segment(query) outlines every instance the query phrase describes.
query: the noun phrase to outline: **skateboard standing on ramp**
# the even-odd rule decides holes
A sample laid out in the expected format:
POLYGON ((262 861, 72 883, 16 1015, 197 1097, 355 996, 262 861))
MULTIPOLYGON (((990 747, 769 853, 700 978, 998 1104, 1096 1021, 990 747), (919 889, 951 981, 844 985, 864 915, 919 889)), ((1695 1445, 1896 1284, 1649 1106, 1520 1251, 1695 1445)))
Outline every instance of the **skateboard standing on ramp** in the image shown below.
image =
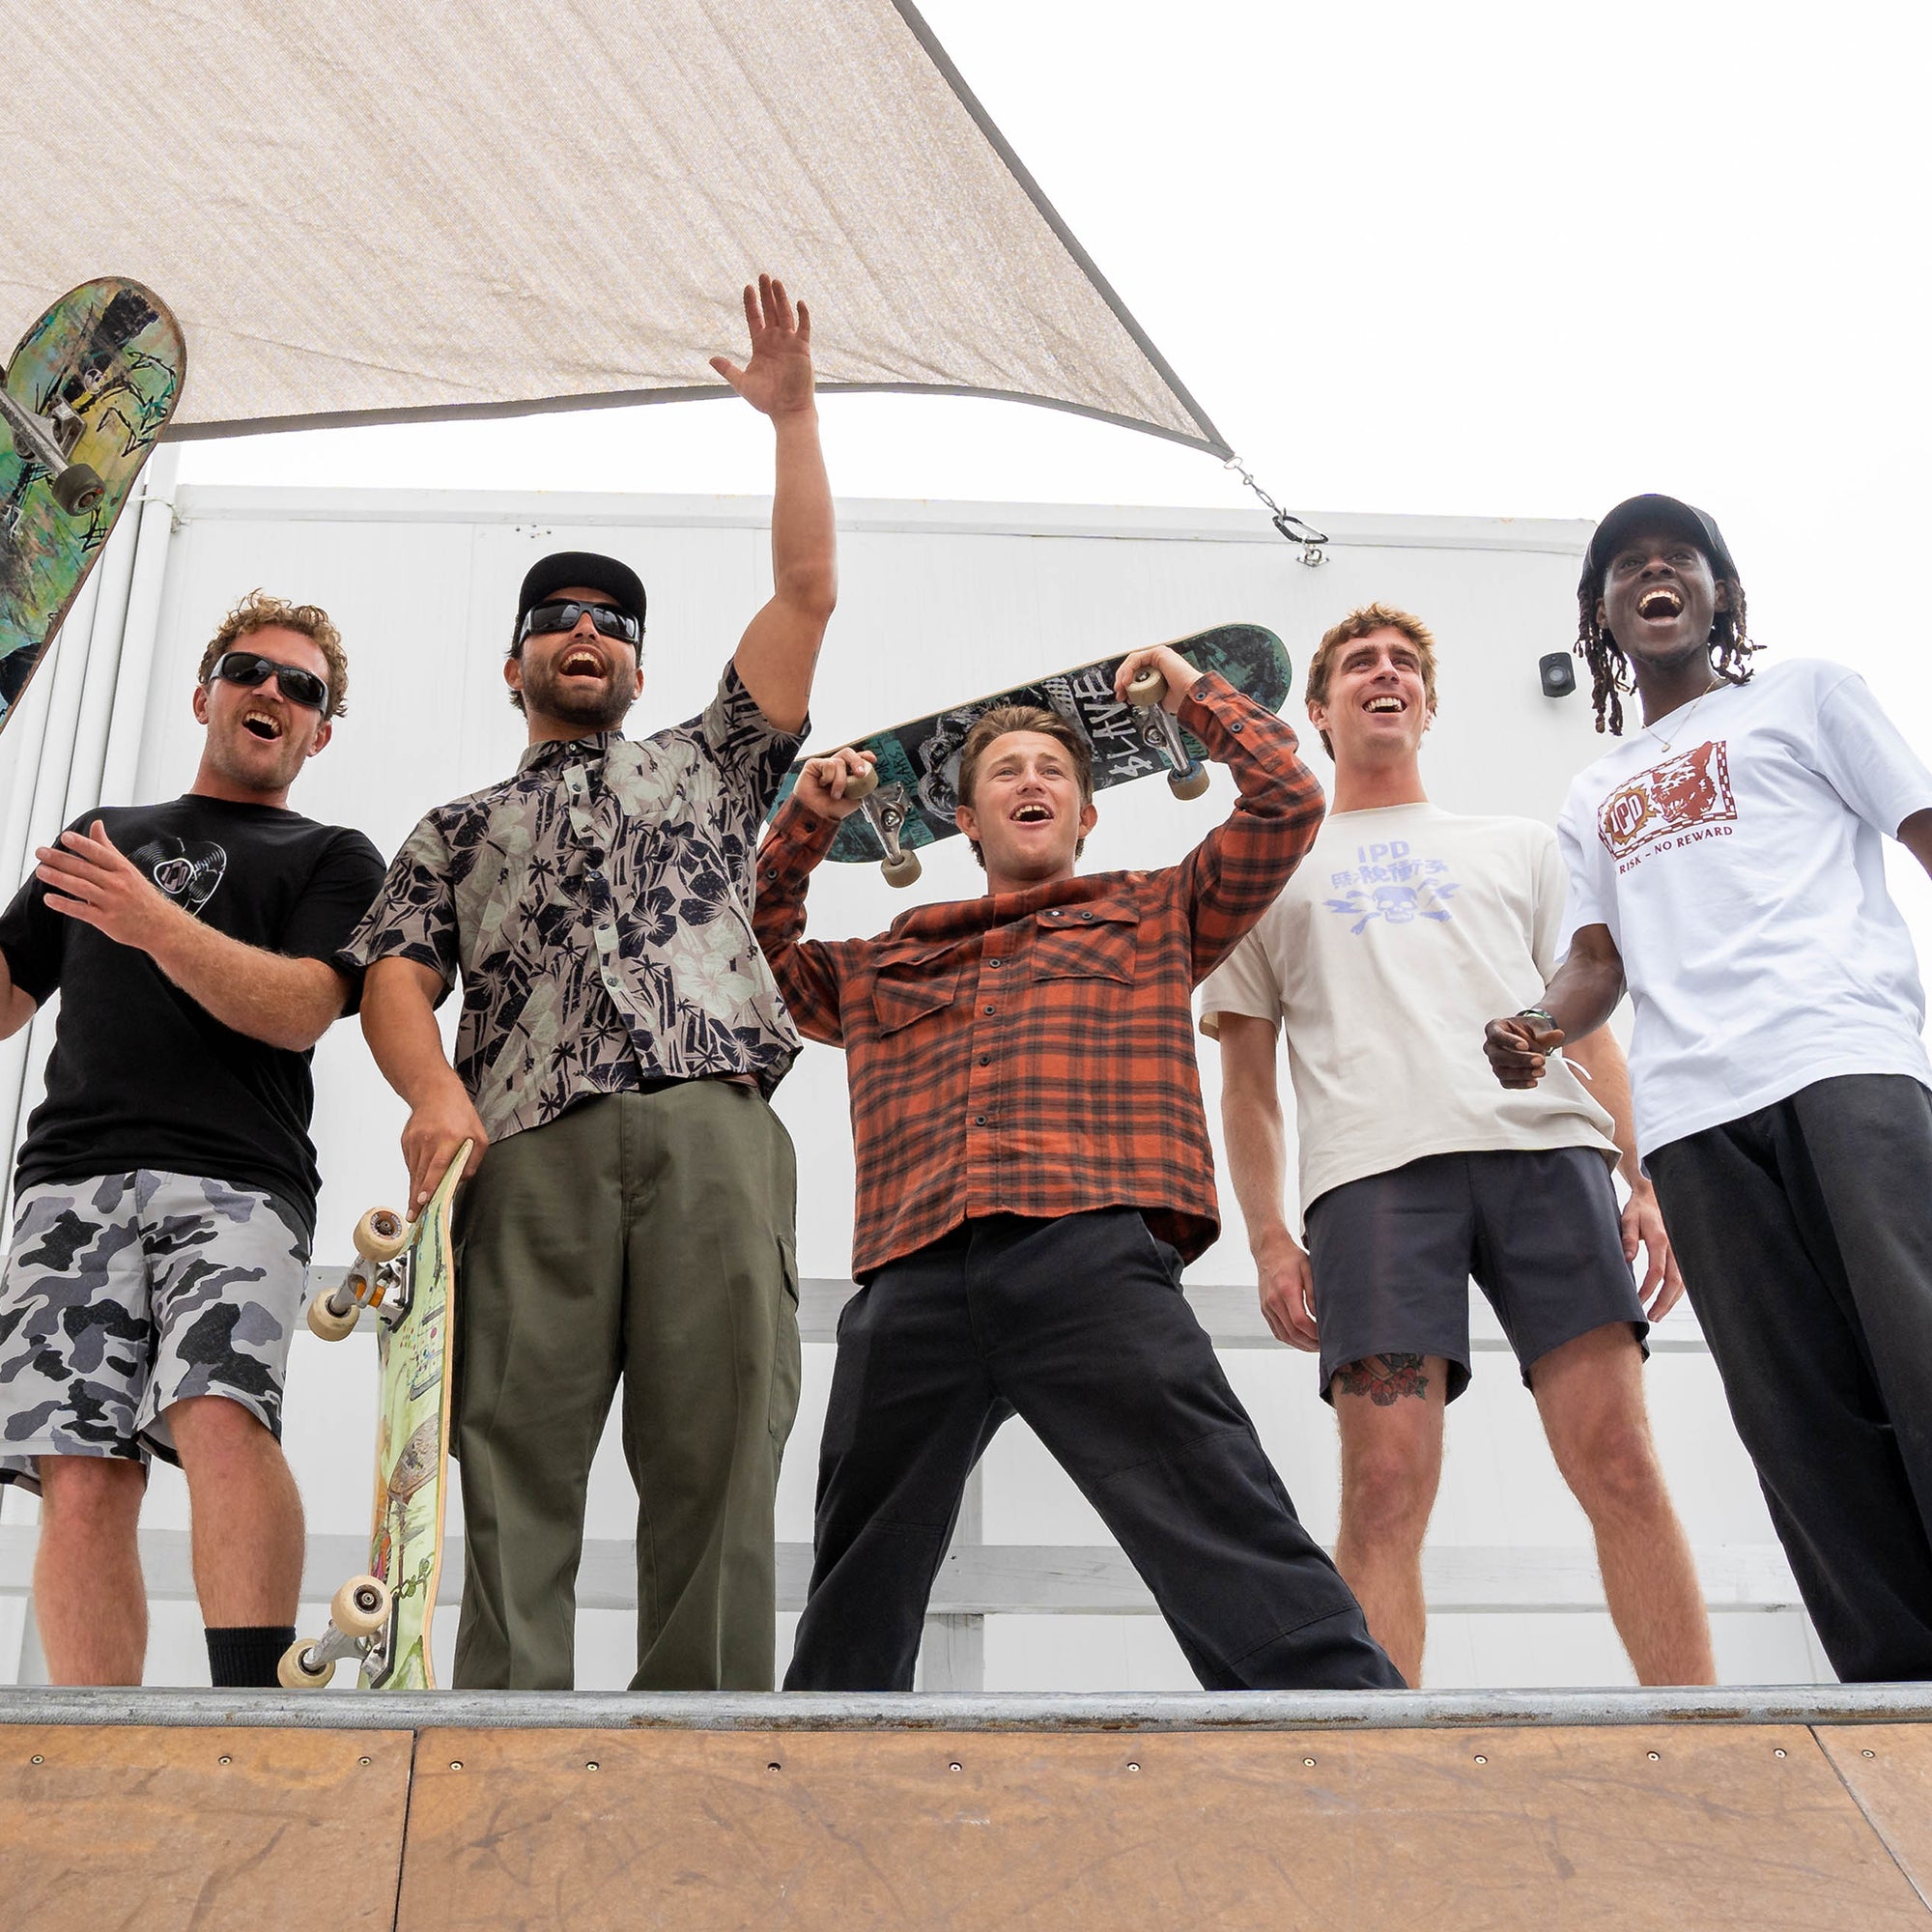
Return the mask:
MULTIPOLYGON (((1177 798, 1196 799, 1208 788, 1204 750, 1160 704, 1165 687, 1155 673, 1146 674, 1122 702, 1115 694, 1115 678, 1126 653, 1118 654, 861 738, 852 749, 875 754, 876 784, 848 780, 846 797, 863 797, 863 809, 846 819, 828 856, 838 862, 880 861, 888 884, 909 887, 922 873, 917 848, 953 836, 959 753, 974 723, 993 707, 1019 705, 1048 708, 1079 727, 1093 750, 1093 784, 1096 791, 1163 770, 1177 798)), ((1278 712, 1293 681, 1291 662, 1276 634, 1258 625, 1224 625, 1176 641, 1172 647, 1199 671, 1218 673, 1242 694, 1278 712)), ((800 759, 782 785, 772 815, 789 796, 805 761, 800 759)))
POLYGON ((280 1675, 286 1689, 321 1688, 328 1683, 340 1658, 359 1655, 363 1689, 435 1689, 430 1635, 442 1557, 451 1394, 448 1365, 455 1285, 451 1249, 451 1206, 472 1145, 466 1141, 454 1155, 434 1193, 413 1223, 387 1208, 372 1208, 358 1223, 354 1239, 357 1258, 339 1288, 311 1301, 306 1319, 313 1333, 331 1342, 349 1335, 365 1306, 374 1308, 379 1323, 379 1427, 370 1570, 344 1584, 333 1599, 328 1629, 315 1641, 298 1640, 283 1657, 280 1675))
POLYGON ((135 282, 104 277, 64 295, 26 333, 0 379, 0 729, 45 653, 107 540, 143 465, 175 411, 185 370, 185 349, 178 325, 158 298, 135 282))

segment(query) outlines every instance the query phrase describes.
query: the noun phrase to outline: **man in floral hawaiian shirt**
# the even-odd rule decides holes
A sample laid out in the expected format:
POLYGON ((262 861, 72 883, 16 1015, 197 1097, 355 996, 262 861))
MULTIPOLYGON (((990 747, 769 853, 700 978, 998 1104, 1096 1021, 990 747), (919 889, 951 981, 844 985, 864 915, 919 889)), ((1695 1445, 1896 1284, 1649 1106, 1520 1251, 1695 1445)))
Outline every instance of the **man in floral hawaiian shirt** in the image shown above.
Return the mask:
POLYGON ((750 925, 758 827, 802 740, 813 666, 835 600, 835 519, 817 434, 808 311, 767 277, 744 294, 753 351, 745 368, 714 357, 713 369, 775 424, 774 595, 750 623, 709 706, 696 720, 633 742, 617 728, 642 688, 643 585, 616 559, 574 552, 544 558, 525 578, 505 677, 530 739, 514 777, 423 817, 344 955, 366 970, 363 1027, 380 1067, 412 1110, 402 1139, 416 1205, 466 1138, 477 1146, 458 1207, 459 1271, 455 1446, 463 1480, 467 1566, 454 1682, 469 1688, 571 1688, 576 1591, 588 1471, 620 1377, 626 1454, 638 1491, 639 1690, 770 1689, 775 1651, 774 1492, 798 1396, 793 1151, 767 1099, 799 1045, 750 925), (433 1013, 460 975, 464 1009, 452 1067, 433 1013))

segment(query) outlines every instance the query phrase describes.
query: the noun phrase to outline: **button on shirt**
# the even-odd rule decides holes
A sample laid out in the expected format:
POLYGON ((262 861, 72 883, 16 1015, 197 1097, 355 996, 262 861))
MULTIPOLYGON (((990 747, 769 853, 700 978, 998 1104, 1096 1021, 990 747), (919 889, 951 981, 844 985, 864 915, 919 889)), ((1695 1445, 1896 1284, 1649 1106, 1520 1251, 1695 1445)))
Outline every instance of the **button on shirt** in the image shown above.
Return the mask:
POLYGON ((730 667, 702 716, 637 742, 611 732, 529 747, 511 780, 428 812, 391 864, 381 894, 341 955, 359 969, 389 956, 415 960, 464 987, 455 1065, 493 1141, 545 1122, 587 1095, 638 1090, 656 1080, 749 1073, 768 1094, 795 1058, 799 1041, 752 930, 753 867, 759 825, 804 736, 772 727, 730 667))
POLYGON ((1233 814, 1176 867, 1071 879, 1019 893, 916 908, 876 939, 805 941, 805 888, 838 828, 793 800, 778 814, 759 856, 756 928, 792 1014, 807 1037, 846 1049, 857 1171, 853 1272, 860 1280, 977 1216, 1003 1212, 1047 1218, 1117 1204, 1141 1208, 1152 1230, 1191 1261, 1218 1235, 1218 1208, 1191 1032, 1190 992, 1270 905, 1321 827, 1324 800, 1289 725, 1214 676, 1202 678, 1181 707, 1180 723, 1234 772, 1241 794, 1233 814))

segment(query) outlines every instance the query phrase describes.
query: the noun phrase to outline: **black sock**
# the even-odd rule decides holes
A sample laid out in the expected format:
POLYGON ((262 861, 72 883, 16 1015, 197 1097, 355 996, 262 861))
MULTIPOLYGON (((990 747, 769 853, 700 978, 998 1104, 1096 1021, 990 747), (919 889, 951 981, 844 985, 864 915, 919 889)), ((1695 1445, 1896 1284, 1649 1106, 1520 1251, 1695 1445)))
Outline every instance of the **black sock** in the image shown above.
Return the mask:
POLYGON ((279 1660, 297 1638, 295 1626, 206 1627, 205 1632, 212 1684, 215 1688, 277 1688, 279 1660))

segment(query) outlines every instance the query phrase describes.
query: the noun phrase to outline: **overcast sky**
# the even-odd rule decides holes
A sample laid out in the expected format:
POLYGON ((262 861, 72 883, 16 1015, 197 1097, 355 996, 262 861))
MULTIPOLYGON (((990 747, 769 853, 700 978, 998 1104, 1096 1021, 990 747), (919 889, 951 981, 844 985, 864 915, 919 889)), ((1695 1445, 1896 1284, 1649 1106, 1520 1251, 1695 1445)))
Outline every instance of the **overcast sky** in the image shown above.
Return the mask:
MULTIPOLYGON (((1465 6, 1362 0, 1326 10, 1210 0, 1180 8, 1097 0, 927 0, 926 17, 1048 196, 1204 407, 1276 497, 1298 509, 1592 516, 1631 491, 1664 488, 1712 509, 1739 555, 1755 634, 1781 652, 1826 654, 1867 666, 1888 700, 1916 718, 1932 697, 1912 580, 1926 521, 1925 144, 1921 86, 1932 38, 1924 6, 1735 4, 1465 6)), ((770 488, 769 435, 741 404, 723 400, 504 423, 327 433, 186 446, 189 479, 760 492, 770 488)), ((1251 501, 1214 460, 1134 433, 1021 406, 949 399, 833 398, 823 412, 836 487, 844 495, 1228 504, 1251 501)))

